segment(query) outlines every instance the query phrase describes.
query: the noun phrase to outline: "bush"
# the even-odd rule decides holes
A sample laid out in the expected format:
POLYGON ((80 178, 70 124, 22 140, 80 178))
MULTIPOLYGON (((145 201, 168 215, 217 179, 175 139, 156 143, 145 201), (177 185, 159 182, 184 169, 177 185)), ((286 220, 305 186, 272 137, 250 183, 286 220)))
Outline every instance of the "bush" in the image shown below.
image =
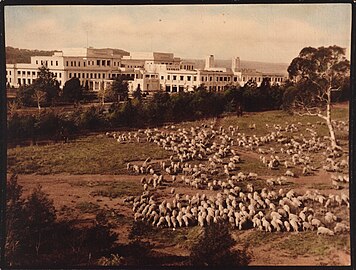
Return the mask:
POLYGON ((231 236, 227 225, 223 223, 214 224, 211 225, 204 228, 204 232, 198 241, 191 247, 190 261, 192 265, 201 266, 217 267, 220 266, 238 266, 247 265, 250 259, 248 255, 245 250, 241 251, 236 251, 232 250, 233 245, 234 247, 235 242, 231 236))

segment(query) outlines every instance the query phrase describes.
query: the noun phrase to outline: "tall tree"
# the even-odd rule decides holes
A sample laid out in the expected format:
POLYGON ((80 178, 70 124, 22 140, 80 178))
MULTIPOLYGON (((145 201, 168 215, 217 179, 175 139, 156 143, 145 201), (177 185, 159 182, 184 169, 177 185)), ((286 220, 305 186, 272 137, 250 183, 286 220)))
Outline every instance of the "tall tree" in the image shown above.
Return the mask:
POLYGON ((38 106, 40 99, 40 103, 46 101, 44 102, 50 103, 55 101, 59 94, 60 89, 59 87, 59 83, 54 76, 54 74, 46 67, 43 66, 39 68, 39 73, 37 79, 34 80, 32 84, 28 85, 24 85, 19 88, 16 94, 17 101, 21 104, 27 106, 31 106, 36 105, 38 106), (39 93, 38 91, 45 93, 46 94, 39 93), (36 95, 36 91, 38 92, 36 95))
POLYGON ((62 99, 66 101, 77 103, 81 100, 83 99, 83 89, 81 85, 80 84, 80 80, 77 78, 72 78, 66 82, 63 88, 62 95, 62 99))
POLYGON ((121 76, 116 77, 111 86, 109 90, 109 95, 110 99, 117 101, 124 100, 126 100, 128 96, 128 84, 127 79, 125 76, 121 75, 121 76))
POLYGON ((342 85, 346 78, 350 76, 350 64, 345 55, 345 49, 334 45, 334 46, 314 48, 310 47, 303 48, 297 57, 293 59, 288 68, 288 72, 291 79, 295 81, 297 86, 295 91, 291 92, 295 95, 291 100, 291 105, 295 113, 302 115, 310 115, 317 116, 325 120, 329 130, 331 146, 334 149, 340 149, 337 143, 332 122, 331 109, 331 94, 333 90, 338 90, 342 85))

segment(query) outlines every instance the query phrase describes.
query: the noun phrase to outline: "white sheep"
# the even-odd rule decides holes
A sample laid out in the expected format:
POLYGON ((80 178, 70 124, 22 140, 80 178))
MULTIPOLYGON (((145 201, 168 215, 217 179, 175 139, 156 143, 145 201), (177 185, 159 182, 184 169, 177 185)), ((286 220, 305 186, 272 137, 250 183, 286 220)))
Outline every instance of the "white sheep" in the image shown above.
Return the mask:
POLYGON ((323 234, 321 235, 326 235, 333 236, 334 234, 335 233, 331 230, 325 227, 321 227, 323 226, 319 227, 318 226, 317 235, 323 234))

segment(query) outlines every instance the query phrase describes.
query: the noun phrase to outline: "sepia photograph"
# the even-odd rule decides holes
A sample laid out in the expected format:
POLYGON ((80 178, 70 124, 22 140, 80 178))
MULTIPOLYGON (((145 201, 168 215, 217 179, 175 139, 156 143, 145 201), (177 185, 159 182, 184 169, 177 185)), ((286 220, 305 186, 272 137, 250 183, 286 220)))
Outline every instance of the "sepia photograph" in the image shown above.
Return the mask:
POLYGON ((351 97, 351 45, 352 3, 289 4, 80 5, 4 5, 4 13, 7 123, 6 130, 7 152, 4 185, 6 189, 4 231, 4 258, 1 268, 109 268, 208 267, 282 266, 351 266, 350 203, 349 121, 351 97))

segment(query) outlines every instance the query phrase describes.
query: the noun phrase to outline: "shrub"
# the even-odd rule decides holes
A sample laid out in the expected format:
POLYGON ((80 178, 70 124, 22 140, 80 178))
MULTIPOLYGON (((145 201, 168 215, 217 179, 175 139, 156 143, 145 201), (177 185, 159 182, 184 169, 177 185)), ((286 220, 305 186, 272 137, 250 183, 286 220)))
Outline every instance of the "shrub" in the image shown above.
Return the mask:
POLYGON ((192 249, 191 247, 190 261, 192 265, 201 266, 217 267, 220 266, 236 266, 247 265, 249 261, 249 257, 245 250, 241 251, 236 251, 232 250, 233 245, 234 247, 235 242, 231 236, 227 225, 223 223, 214 224, 211 225, 204 228, 204 232, 200 238, 197 243, 193 244, 192 249))

